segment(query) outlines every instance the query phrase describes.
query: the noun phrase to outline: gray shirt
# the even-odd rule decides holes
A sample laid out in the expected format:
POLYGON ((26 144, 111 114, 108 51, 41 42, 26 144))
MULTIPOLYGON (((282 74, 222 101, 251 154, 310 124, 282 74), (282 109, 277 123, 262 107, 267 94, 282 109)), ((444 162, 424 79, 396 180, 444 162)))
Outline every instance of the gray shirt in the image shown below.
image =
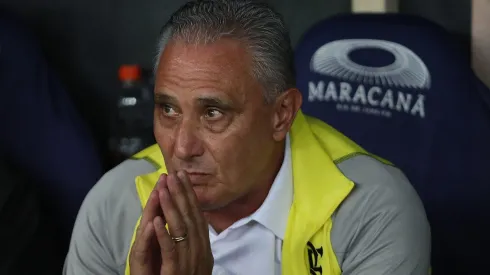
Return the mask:
MULTIPOLYGON (((399 169, 382 163, 368 156, 358 155, 336 164, 343 174, 357 185, 333 215, 333 226, 331 234, 331 242, 343 275, 427 275, 430 263, 430 229, 421 201, 407 179, 399 169)), ((127 256, 135 224, 141 213, 142 209, 136 190, 134 180, 136 176, 155 171, 154 166, 145 160, 127 160, 110 171, 97 183, 87 196, 77 217, 68 254, 66 259, 63 273, 67 275, 97 275, 124 274, 127 256)))

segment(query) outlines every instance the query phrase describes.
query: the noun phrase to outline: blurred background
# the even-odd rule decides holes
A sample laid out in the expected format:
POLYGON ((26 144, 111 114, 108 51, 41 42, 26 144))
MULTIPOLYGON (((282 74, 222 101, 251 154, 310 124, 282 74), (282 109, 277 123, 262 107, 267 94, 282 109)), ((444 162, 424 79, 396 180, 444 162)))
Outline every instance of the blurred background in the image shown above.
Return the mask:
MULTIPOLYGON (((21 17, 35 33, 39 37, 42 48, 51 66, 55 68, 82 115, 89 125, 98 143, 100 152, 104 157, 104 168, 111 168, 115 163, 108 152, 111 133, 111 117, 117 107, 116 103, 120 94, 121 85, 118 76, 118 68, 124 64, 139 64, 142 68, 151 70, 155 51, 155 40, 163 24, 176 9, 187 1, 181 0, 149 0, 143 1, 121 0, 90 0, 80 1, 58 0, 0 0, 1 7, 21 17)), ((414 14, 424 17, 443 26, 468 47, 468 55, 471 40, 472 0, 400 0, 394 9, 401 13, 414 14)), ((353 2, 348 0, 268 0, 282 14, 290 29, 293 45, 297 44, 302 35, 314 24, 333 15, 351 12, 353 2)), ((380 9, 378 1, 359 1, 359 9, 380 9)), ((387 6, 381 8, 393 9, 392 1, 387 1, 387 6)))

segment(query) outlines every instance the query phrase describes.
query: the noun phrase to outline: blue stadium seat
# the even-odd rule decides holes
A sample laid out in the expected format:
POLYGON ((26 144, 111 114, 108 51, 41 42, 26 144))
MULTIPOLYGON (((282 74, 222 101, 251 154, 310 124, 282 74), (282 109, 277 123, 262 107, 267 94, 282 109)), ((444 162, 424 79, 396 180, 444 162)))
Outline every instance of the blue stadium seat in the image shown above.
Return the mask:
POLYGON ((303 111, 307 114, 320 118, 345 134, 369 151, 391 161, 405 172, 419 194, 426 208, 432 231, 432 258, 433 274, 476 274, 487 269, 490 243, 490 109, 481 95, 490 93, 476 78, 471 68, 467 53, 459 47, 451 35, 439 26, 421 18, 407 15, 393 14, 350 14, 327 19, 317 24, 307 32, 297 48, 296 61, 297 81, 304 98, 303 111))

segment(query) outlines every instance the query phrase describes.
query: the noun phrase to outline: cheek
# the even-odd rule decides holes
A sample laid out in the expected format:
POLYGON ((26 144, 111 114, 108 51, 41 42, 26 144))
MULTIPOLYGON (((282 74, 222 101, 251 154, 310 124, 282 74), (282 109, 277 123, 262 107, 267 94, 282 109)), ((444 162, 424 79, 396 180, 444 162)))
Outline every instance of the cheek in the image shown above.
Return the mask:
POLYGON ((155 123, 154 126, 154 135, 155 139, 159 146, 165 158, 167 158, 171 157, 175 139, 173 138, 172 131, 169 129, 155 123))
POLYGON ((235 156, 236 160, 236 164, 240 173, 245 173, 244 175, 240 175, 246 177, 260 171, 263 166, 267 164, 267 157, 274 146, 274 142, 272 138, 272 131, 266 115, 265 113, 262 117, 258 117, 257 119, 243 127, 244 130, 237 140, 236 145, 231 151, 235 156))
POLYGON ((251 151, 250 150, 250 142, 254 142, 247 139, 246 132, 244 130, 244 134, 234 133, 225 137, 214 139, 208 142, 209 150, 211 153, 213 158, 219 166, 219 171, 224 181, 235 181, 240 179, 238 178, 243 176, 244 171, 248 170, 247 168, 249 165, 251 151))

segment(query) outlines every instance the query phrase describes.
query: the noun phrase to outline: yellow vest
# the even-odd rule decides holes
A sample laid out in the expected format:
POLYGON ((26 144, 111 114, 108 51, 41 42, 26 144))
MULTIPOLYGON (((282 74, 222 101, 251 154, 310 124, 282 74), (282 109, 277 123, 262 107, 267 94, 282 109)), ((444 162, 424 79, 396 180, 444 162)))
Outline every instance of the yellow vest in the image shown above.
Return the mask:
MULTIPOLYGON (((359 154, 367 153, 359 146, 328 125, 314 118, 305 116, 300 111, 295 119, 290 132, 292 160, 294 198, 290 211, 282 251, 282 275, 305 275, 309 274, 340 275, 341 270, 330 240, 332 221, 331 217, 333 213, 354 187, 354 183, 343 175, 337 167, 336 163, 359 154)), ((143 208, 146 204, 147 200, 160 174, 166 173, 166 170, 163 157, 157 145, 154 145, 135 155, 135 158, 143 158, 151 162, 157 167, 158 171, 136 177, 136 188, 143 208)), ((130 275, 129 268, 129 252, 125 274, 130 275)), ((134 231, 131 244, 133 244, 135 236, 134 231)), ((139 224, 138 220, 135 231, 139 224)))

